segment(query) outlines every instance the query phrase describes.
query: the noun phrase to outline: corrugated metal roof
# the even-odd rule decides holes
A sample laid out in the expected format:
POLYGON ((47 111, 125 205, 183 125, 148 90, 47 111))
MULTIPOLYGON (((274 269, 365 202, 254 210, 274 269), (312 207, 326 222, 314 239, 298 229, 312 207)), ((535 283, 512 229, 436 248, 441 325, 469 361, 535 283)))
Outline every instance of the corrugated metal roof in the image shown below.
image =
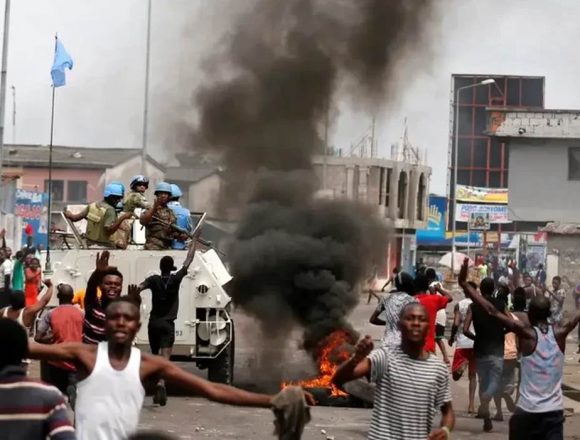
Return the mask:
POLYGON ((580 225, 576 224, 562 223, 551 222, 553 223, 548 223, 545 227, 541 229, 542 232, 546 232, 551 234, 568 235, 580 235, 580 225))
MULTIPOLYGON (((134 148, 101 148, 87 147, 53 146, 53 166, 56 168, 92 168, 103 169, 110 168, 126 161, 139 154, 141 150, 134 148)), ((47 167, 49 160, 49 147, 38 145, 4 145, 3 158, 5 166, 47 167)), ((157 163, 150 157, 147 158, 153 162, 157 163)))

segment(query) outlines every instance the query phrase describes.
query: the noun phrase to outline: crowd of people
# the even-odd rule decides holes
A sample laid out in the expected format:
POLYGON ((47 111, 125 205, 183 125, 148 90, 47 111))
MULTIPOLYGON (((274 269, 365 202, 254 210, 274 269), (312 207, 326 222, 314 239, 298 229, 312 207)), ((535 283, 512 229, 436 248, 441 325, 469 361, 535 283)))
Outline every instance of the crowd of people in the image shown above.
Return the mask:
POLYGON ((303 429, 306 417, 295 417, 296 411, 307 411, 307 403, 314 403, 311 396, 293 387, 283 390, 284 398, 245 391, 229 386, 213 383, 186 372, 169 361, 174 340, 174 321, 177 315, 179 286, 193 259, 196 245, 192 241, 182 268, 176 271, 172 257, 163 257, 160 262, 161 273, 147 278, 139 285, 128 285, 128 295, 122 296, 123 274, 109 264, 109 252, 105 250, 97 256, 95 269, 88 281, 84 298, 84 310, 73 304, 74 293, 71 285, 63 284, 56 286, 59 305, 40 318, 34 342, 28 340, 29 331, 38 310, 46 305, 55 287, 46 279, 47 292, 30 308, 23 303, 21 291, 8 291, 9 298, 20 297, 20 313, 13 313, 12 304, 0 319, 0 428, 3 439, 57 439, 124 440, 135 433, 145 393, 143 384, 150 379, 156 382, 155 402, 161 405, 166 403, 165 381, 172 382, 182 389, 217 402, 235 405, 274 408, 280 430, 287 433, 303 429), (149 288, 152 293, 152 309, 148 327, 152 355, 132 346, 140 324, 140 292, 149 288), (27 378, 25 363, 26 358, 41 360, 44 383, 27 378), (69 418, 67 408, 74 410, 74 427, 69 418))
MULTIPOLYGON (((452 329, 447 345, 455 347, 451 371, 452 380, 459 380, 467 369, 469 380, 469 395, 468 412, 483 420, 483 431, 490 432, 494 428, 489 406, 493 400, 497 409, 493 421, 503 421, 502 401, 512 413, 509 423, 509 438, 513 440, 562 440, 564 421, 562 383, 566 338, 580 322, 580 311, 568 318, 563 312, 564 294, 560 277, 553 277, 551 290, 545 284, 545 275, 536 276, 535 282, 527 273, 522 278, 515 267, 509 275, 496 281, 487 275, 479 283, 469 280, 469 260, 465 259, 457 282, 465 296, 454 305, 452 329), (475 409, 475 393, 479 385, 479 409, 475 409)), ((334 380, 337 385, 366 376, 376 383, 375 401, 369 439, 447 439, 454 426, 454 415, 449 388, 448 356, 446 350, 441 349, 443 361, 435 355, 437 341, 444 333, 437 315, 453 300, 451 293, 442 287, 433 269, 418 271, 414 279, 410 274, 396 270, 392 278, 393 290, 382 299, 370 319, 371 323, 385 326, 385 332, 379 348, 373 349, 372 339, 367 336, 358 343, 354 356, 337 370, 334 380), (441 424, 436 429, 433 425, 436 412, 441 412, 441 424)))
MULTIPOLYGON (((135 434, 145 394, 143 384, 150 379, 155 384, 154 403, 164 406, 167 402, 166 381, 214 401, 236 405, 266 407, 285 406, 275 413, 296 422, 278 421, 279 428, 300 434, 308 417, 289 413, 307 410, 306 403, 314 403, 310 394, 290 388, 282 392, 287 394, 283 399, 206 381, 177 367, 170 360, 175 337, 180 285, 194 258, 196 239, 190 241, 186 259, 179 270, 170 256, 160 258, 160 274, 147 277, 138 285, 129 285, 123 297, 123 274, 109 264, 109 251, 101 252, 82 296, 69 285, 43 280, 37 250, 30 244, 13 255, 0 231, 0 405, 2 438, 101 439, 126 439, 135 434), (143 290, 152 291, 152 308, 147 326, 151 355, 132 346, 140 324, 140 295, 143 290), (42 383, 31 379, 26 375, 28 359, 40 359, 42 383), (38 318, 56 290, 59 305, 38 318), (74 424, 69 420, 69 410, 74 411, 74 424), (34 342, 27 338, 34 333, 34 342), (35 333, 31 331, 38 319, 35 333)), ((368 439, 448 439, 456 423, 450 389, 450 378, 459 381, 467 370, 469 382, 468 412, 483 420, 483 431, 493 431, 493 421, 504 421, 503 402, 512 414, 509 423, 509 439, 563 439, 563 406, 562 383, 566 338, 580 322, 580 312, 570 318, 563 312, 566 293, 557 275, 547 287, 545 270, 541 266, 534 277, 519 273, 515 264, 508 262, 505 269, 495 274, 478 264, 471 281, 467 259, 457 279, 464 296, 454 304, 450 335, 446 339, 447 310, 456 297, 444 286, 437 271, 424 267, 414 276, 396 269, 384 288, 392 283, 392 292, 380 298, 369 322, 386 327, 378 349, 368 335, 359 341, 352 356, 337 369, 332 381, 341 388, 346 382, 365 377, 376 384, 375 400, 368 439), (440 425, 434 426, 436 414, 440 413, 440 425), (476 409, 476 389, 479 388, 479 405, 476 409), (497 413, 491 416, 492 400, 497 413), (454 347, 453 360, 447 350, 454 347)), ((103 201, 91 204, 80 214, 65 213, 71 221, 87 219, 87 242, 111 248, 124 248, 131 240, 129 232, 138 207, 143 210, 138 219, 147 228, 145 249, 184 249, 189 237, 189 211, 177 204, 181 193, 176 186, 161 182, 155 187, 155 203, 149 204, 144 195, 149 179, 135 175, 125 200, 123 184, 113 183, 106 187, 103 201)))

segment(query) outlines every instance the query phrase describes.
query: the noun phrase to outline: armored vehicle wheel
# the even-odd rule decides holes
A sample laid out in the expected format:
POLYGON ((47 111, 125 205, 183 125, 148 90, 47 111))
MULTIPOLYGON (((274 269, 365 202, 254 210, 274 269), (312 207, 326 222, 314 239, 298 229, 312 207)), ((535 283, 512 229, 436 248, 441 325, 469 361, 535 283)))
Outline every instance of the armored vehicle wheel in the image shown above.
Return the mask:
POLYGON ((220 383, 230 385, 233 383, 234 375, 234 366, 235 344, 235 334, 232 328, 232 339, 230 343, 217 358, 211 361, 208 366, 208 379, 212 382, 220 383))

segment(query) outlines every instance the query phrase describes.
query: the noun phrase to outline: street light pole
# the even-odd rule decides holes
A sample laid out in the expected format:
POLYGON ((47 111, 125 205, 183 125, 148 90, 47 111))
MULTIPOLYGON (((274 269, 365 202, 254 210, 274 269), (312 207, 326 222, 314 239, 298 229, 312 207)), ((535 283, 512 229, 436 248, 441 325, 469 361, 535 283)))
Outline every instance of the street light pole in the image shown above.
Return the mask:
POLYGON ((452 234, 452 254, 451 265, 452 277, 455 273, 455 263, 456 241, 457 206, 457 190, 458 168, 458 156, 459 124, 459 111, 460 93, 464 90, 495 83, 495 79, 487 79, 478 83, 465 86, 458 88, 457 90, 455 102, 455 131, 454 154, 454 169, 453 176, 454 180, 453 191, 453 211, 452 234))
POLYGON ((145 81, 144 88, 145 88, 144 95, 144 109, 143 116, 142 139, 141 162, 141 174, 146 175, 147 150, 148 136, 148 123, 149 101, 149 84, 150 62, 151 25, 151 16, 152 0, 148 0, 147 19, 146 51, 145 81))

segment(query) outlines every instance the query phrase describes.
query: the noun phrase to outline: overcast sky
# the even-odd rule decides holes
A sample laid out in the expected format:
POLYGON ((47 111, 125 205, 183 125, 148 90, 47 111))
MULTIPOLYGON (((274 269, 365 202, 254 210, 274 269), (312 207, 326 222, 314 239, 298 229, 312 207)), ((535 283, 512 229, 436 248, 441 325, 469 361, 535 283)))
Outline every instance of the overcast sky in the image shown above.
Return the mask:
MULTIPOLYGON (((74 71, 67 73, 67 86, 57 90, 54 144, 67 145, 122 147, 140 147, 142 130, 147 0, 50 0, 12 0, 8 73, 8 86, 16 86, 16 143, 48 144, 50 116, 50 67, 52 63, 55 31, 75 61, 74 71)), ((401 91, 400 97, 378 120, 379 153, 386 156, 402 133, 404 116, 408 117, 409 135, 412 142, 428 150, 429 163, 433 168, 431 191, 445 194, 449 122, 450 73, 482 73, 539 75, 546 76, 546 106, 552 108, 580 108, 580 70, 579 55, 580 28, 572 17, 580 17, 580 2, 573 0, 439 0, 442 18, 432 25, 433 57, 403 70, 403 77, 412 79, 412 83, 401 91)), ((245 0, 153 0, 150 113, 150 144, 155 156, 174 145, 173 126, 192 112, 191 99, 195 86, 203 80, 200 68, 203 55, 211 51, 227 27, 227 17, 233 9, 243 7, 245 0)), ((345 148, 364 132, 370 121, 368 115, 351 111, 345 103, 332 129, 332 145, 345 148)), ((8 87, 5 142, 12 143, 12 94, 8 87)))

